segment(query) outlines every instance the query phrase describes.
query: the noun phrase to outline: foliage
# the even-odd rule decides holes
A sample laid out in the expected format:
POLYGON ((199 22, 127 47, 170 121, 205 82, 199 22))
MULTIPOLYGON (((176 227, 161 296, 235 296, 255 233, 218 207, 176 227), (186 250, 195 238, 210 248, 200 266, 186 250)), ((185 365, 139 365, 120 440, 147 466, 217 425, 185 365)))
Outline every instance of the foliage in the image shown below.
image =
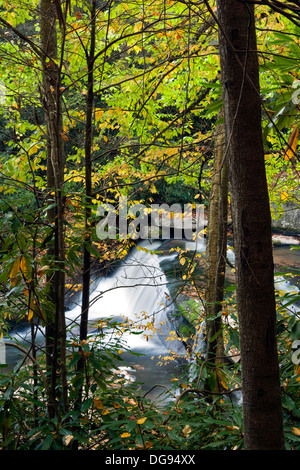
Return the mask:
MULTIPOLYGON (((210 399, 210 392, 206 392, 197 384, 199 377, 193 383, 176 381, 173 388, 162 394, 162 404, 150 402, 145 395, 141 396, 133 384, 126 382, 118 368, 123 364, 117 344, 115 348, 103 349, 101 333, 97 341, 87 342, 83 348, 87 367, 88 381, 85 387, 85 395, 79 410, 75 408, 75 398, 83 378, 78 375, 74 366, 79 357, 78 352, 73 353, 75 344, 70 342, 69 384, 71 400, 74 404, 66 415, 60 415, 61 409, 52 421, 48 416, 44 385, 39 376, 34 380, 35 374, 32 366, 20 369, 19 363, 11 374, 1 376, 1 388, 2 392, 0 416, 1 416, 2 449, 47 450, 71 449, 76 440, 80 449, 98 450, 105 449, 179 449, 183 450, 216 449, 243 449, 243 431, 242 412, 238 394, 239 375, 238 364, 233 369, 226 366, 222 371, 224 382, 224 394, 210 399)), ((299 366, 294 365, 291 360, 291 350, 287 356, 286 349, 287 339, 290 344, 295 334, 295 319, 291 316, 286 317, 285 310, 280 313, 279 330, 279 345, 281 365, 281 378, 283 389, 283 406, 287 449, 299 449, 299 366)), ((213 377, 209 363, 200 362, 202 378, 213 377)))
MULTIPOLYGON (((10 374, 1 376, 1 387, 2 393, 0 414, 1 418, 2 449, 39 450, 48 450, 71 449, 76 440, 80 449, 180 449, 239 448, 242 444, 242 431, 241 410, 239 406, 218 397, 211 402, 207 398, 206 394, 184 383, 178 385, 175 381, 175 388, 165 393, 163 406, 151 402, 144 396, 139 396, 133 385, 125 381, 118 371, 118 364, 123 364, 117 347, 106 350, 101 349, 101 340, 83 345, 89 380, 85 387, 85 395, 79 410, 74 404, 66 415, 62 415, 59 408, 55 419, 49 419, 44 385, 39 376, 34 379, 35 373, 31 365, 21 369, 18 364, 10 374), (175 400, 176 388, 181 393, 175 400), (172 400, 166 400, 169 394, 172 400)), ((70 397, 74 402, 83 378, 77 375, 74 365, 78 359, 78 353, 72 354, 68 368, 69 376, 70 397)))
MULTIPOLYGON (((75 445, 82 449, 239 449, 243 447, 242 409, 229 392, 240 386, 239 363, 217 369, 197 355, 193 358, 198 376, 187 383, 174 381, 172 390, 164 390, 164 408, 159 408, 119 376, 124 345, 118 341, 108 346, 105 339, 111 333, 100 329, 97 337, 81 343, 76 336, 67 342, 69 410, 65 413, 59 400, 55 403, 57 414, 49 420, 51 393, 45 386, 51 378, 40 373, 45 360, 43 347, 36 343, 36 337, 53 318, 54 307, 48 280, 58 268, 48 248, 55 241, 54 228, 48 217, 48 211, 56 207, 56 201, 49 202, 49 189, 47 185, 47 134, 43 90, 43 63, 39 50, 38 2, 17 0, 11 5, 1 0, 0 71, 6 94, 0 87, 1 128, 0 133, 0 325, 2 334, 8 334, 12 326, 20 323, 30 327, 33 334, 30 364, 22 359, 9 374, 1 375, 0 422, 3 449, 71 449, 75 445), (201 387, 203 381, 212 384, 219 377, 225 394, 213 396, 201 387), (78 371, 78 361, 84 357, 84 375, 78 371), (82 390, 81 403, 76 399, 82 390)), ((85 195, 86 175, 85 171, 86 103, 89 90, 87 64, 92 35, 90 2, 77 2, 66 11, 63 4, 57 23, 58 58, 54 65, 58 68, 61 82, 59 90, 52 90, 61 98, 63 125, 61 136, 64 146, 65 164, 62 200, 65 249, 65 264, 60 267, 66 274, 66 296, 81 293, 84 248, 91 252, 94 269, 101 275, 108 272, 132 247, 132 240, 99 240, 94 229, 97 223, 97 205, 108 202, 118 208, 119 195, 127 195, 130 206, 136 203, 194 203, 200 200, 207 205, 212 172, 214 131, 219 110, 222 106, 222 85, 219 80, 218 40, 215 19, 206 8, 175 1, 151 2, 136 0, 128 2, 109 2, 97 6, 96 16, 92 142, 92 196, 90 200, 85 195)), ((297 149, 299 134, 299 26, 277 11, 270 15, 267 7, 261 4, 256 11, 261 87, 263 136, 270 200, 278 212, 287 201, 298 202, 299 153, 297 149)), ((297 300, 297 295, 284 293, 278 296, 278 345, 281 367, 284 420, 288 448, 299 449, 299 367, 291 361, 293 341, 299 339, 299 318, 288 312, 289 305, 297 300)), ((230 356, 239 349, 238 321, 233 286, 228 286, 222 312, 226 353, 230 356)), ((186 262, 183 250, 180 254, 184 285, 189 287, 189 295, 201 301, 201 293, 194 275, 195 264, 186 262)), ((191 299, 179 308, 193 323, 188 335, 198 334, 194 316, 199 314, 199 304, 191 299)), ((121 327, 116 324, 111 326, 115 334, 121 327)), ((62 385, 59 381, 57 388, 60 394, 62 385)))

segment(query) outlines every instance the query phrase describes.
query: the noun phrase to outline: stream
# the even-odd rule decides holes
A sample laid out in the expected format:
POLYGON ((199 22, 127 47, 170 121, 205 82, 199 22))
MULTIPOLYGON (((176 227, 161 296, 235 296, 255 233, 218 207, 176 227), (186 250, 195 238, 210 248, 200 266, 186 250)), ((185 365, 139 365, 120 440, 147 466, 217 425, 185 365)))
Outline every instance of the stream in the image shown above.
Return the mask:
MULTIPOLYGON (((128 328, 121 337, 115 334, 104 335, 111 347, 114 343, 118 349, 125 350, 122 354, 124 361, 118 372, 126 377, 128 381, 138 383, 142 394, 147 392, 147 398, 155 399, 167 392, 164 387, 153 387, 156 383, 169 388, 174 384, 173 379, 181 375, 187 364, 185 346, 176 333, 176 322, 173 315, 179 312, 173 302, 174 294, 182 283, 178 252, 173 250, 178 246, 184 250, 196 250, 193 242, 181 240, 144 240, 134 248, 113 274, 96 281, 91 297, 91 303, 89 315, 89 335, 97 335, 99 321, 105 330, 109 325, 108 321, 127 321, 128 328), (127 346, 134 354, 125 351, 127 346)), ((300 250, 292 250, 290 240, 283 237, 280 244, 274 244, 274 257, 275 265, 287 269, 300 269, 300 250)), ((69 337, 76 336, 81 309, 81 305, 76 305, 66 313, 69 337)), ((276 281, 276 287, 288 291, 298 291, 299 277, 289 279, 283 273, 276 281)), ((10 333, 10 341, 20 340, 26 347, 26 340, 30 332, 27 326, 10 333)), ((18 351, 14 348, 6 347, 6 362, 11 367, 17 361, 18 351)), ((36 341, 41 343, 43 339, 42 331, 36 341)), ((0 362, 3 362, 3 352, 0 351, 0 362)), ((300 308, 295 306, 295 312, 299 312, 300 308)), ((298 242, 294 241, 295 247, 298 242)))

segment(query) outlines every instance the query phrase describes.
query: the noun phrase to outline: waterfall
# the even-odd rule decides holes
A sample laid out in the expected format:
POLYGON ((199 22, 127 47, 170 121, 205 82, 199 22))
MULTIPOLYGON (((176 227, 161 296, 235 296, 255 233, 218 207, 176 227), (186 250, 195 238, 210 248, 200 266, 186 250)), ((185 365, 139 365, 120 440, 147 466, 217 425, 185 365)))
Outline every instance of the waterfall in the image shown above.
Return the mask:
MULTIPOLYGON (((123 357, 131 378, 142 384, 142 389, 147 390, 157 382, 169 386, 172 378, 182 372, 182 364, 187 365, 185 346, 175 332, 176 327, 172 320, 172 315, 176 310, 170 294, 173 280, 165 274, 163 267, 166 263, 170 266, 179 266, 177 252, 169 251, 177 246, 194 251, 196 247, 190 241, 187 245, 184 241, 142 240, 121 263, 113 274, 98 279, 94 282, 95 288, 90 296, 89 327, 89 335, 96 335, 98 331, 97 325, 101 320, 104 324, 108 319, 117 322, 127 322, 128 327, 121 339, 125 345, 123 357), (127 349, 139 354, 139 356, 126 354, 127 349), (168 361, 163 361, 163 357, 169 357, 168 361), (157 254, 161 249, 163 254, 157 254)), ((78 336, 78 329, 81 312, 81 306, 79 301, 78 305, 66 312, 66 318, 69 338, 78 336)), ((17 331, 10 333, 10 341, 21 340, 26 348, 26 341, 30 341, 30 328, 26 324, 17 331)), ((283 277, 276 279, 276 288, 286 292, 297 291, 299 298, 299 290, 283 277)), ((194 354, 203 352, 205 348, 205 340, 202 329, 198 334, 194 354)), ((113 346, 114 341, 120 341, 120 336, 113 336, 110 331, 104 338, 102 346, 109 348, 113 346)), ((14 348, 6 348, 6 358, 7 362, 13 361, 13 356, 18 354, 14 348)), ((190 370, 189 379, 193 378, 197 372, 196 364, 191 357, 189 365, 190 370)), ((44 342, 43 330, 39 330, 37 340, 40 344, 44 342)), ((228 254, 230 258, 234 262, 234 253, 229 247, 228 254)), ((299 313, 299 307, 294 303, 290 308, 299 313)), ((174 280, 176 287, 179 280, 174 280)))
MULTIPOLYGON (((97 286, 91 294, 90 299, 89 319, 92 324, 102 319, 114 319, 122 322, 127 321, 133 331, 140 334, 131 334, 127 332, 124 337, 130 349, 136 352, 156 354, 168 353, 170 348, 179 354, 185 354, 185 349, 180 340, 172 335, 172 340, 168 339, 174 328, 170 319, 172 311, 172 303, 166 277, 160 266, 159 257, 154 252, 162 242, 152 242, 144 240, 139 246, 135 247, 114 274, 108 277, 100 279, 97 286)), ((78 306, 66 313, 67 321, 69 325, 80 316, 82 307, 78 306)))
MULTIPOLYGON (((121 337, 112 335, 113 330, 109 330, 102 341, 100 346, 108 349, 121 341, 124 348, 122 355, 124 359, 124 373, 128 379, 140 383, 143 390, 148 390, 154 385, 154 381, 169 387, 171 379, 179 373, 180 366, 185 363, 186 349, 175 332, 175 328, 172 322, 173 305, 168 285, 169 281, 160 265, 161 261, 168 256, 160 256, 154 252, 160 247, 162 241, 143 240, 138 246, 134 247, 130 253, 121 263, 114 273, 95 281, 96 286, 90 296, 89 325, 89 336, 96 336, 98 331, 97 325, 101 321, 127 322, 128 328, 121 337), (129 350, 140 355, 139 356, 126 353, 129 350)), ((81 312, 80 300, 77 305, 66 312, 66 321, 69 338, 78 338, 79 325, 81 312)), ((11 342, 20 341, 28 348, 30 337, 30 329, 27 325, 11 333, 9 338, 11 342)), ((6 352, 7 362, 15 363, 18 352, 13 348, 7 347, 6 352)), ((40 344, 44 343, 44 330, 40 329, 37 335, 36 342, 40 344)), ((156 396, 155 392, 152 397, 156 396)))

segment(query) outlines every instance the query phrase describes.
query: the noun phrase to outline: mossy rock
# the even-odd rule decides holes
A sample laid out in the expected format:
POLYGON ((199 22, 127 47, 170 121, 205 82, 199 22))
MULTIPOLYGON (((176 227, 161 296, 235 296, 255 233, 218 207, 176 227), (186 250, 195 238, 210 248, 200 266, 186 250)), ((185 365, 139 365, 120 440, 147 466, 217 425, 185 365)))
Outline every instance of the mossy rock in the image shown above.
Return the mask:
POLYGON ((198 322, 201 311, 200 304, 193 299, 185 295, 179 295, 176 300, 176 309, 177 313, 173 314, 172 320, 175 325, 177 332, 182 339, 188 346, 192 348, 196 331, 196 326, 198 322))

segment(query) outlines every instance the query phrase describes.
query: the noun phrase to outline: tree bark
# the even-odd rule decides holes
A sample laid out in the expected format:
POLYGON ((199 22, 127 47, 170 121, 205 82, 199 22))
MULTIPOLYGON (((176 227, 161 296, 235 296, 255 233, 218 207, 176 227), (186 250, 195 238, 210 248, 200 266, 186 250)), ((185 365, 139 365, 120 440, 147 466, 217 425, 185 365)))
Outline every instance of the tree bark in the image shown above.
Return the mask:
MULTIPOLYGON (((207 359, 211 359, 215 363, 217 367, 221 365, 224 360, 224 346, 221 311, 222 313, 222 303, 224 296, 224 288, 226 264, 227 242, 228 193, 228 179, 226 158, 224 158, 224 131, 223 124, 219 124, 216 129, 214 152, 214 163, 208 213, 207 239, 206 254, 206 283, 205 300, 206 322, 207 346, 207 359)), ((218 374, 216 374, 216 387, 214 391, 219 392, 222 390, 222 386, 218 379, 218 374)), ((221 112, 219 118, 224 114, 221 112)))
MULTIPOLYGON (((47 133, 47 188, 49 208, 47 212, 48 221, 53 226, 53 239, 48 245, 48 254, 52 269, 48 277, 49 287, 49 300, 53 308, 47 312, 46 341, 47 367, 51 374, 51 389, 53 398, 57 395, 57 379, 59 375, 62 381, 63 399, 65 411, 68 405, 66 370, 66 336, 65 313, 65 256, 63 216, 63 190, 64 168, 64 154, 62 138, 62 119, 60 89, 60 69, 58 63, 58 55, 56 21, 56 6, 51 0, 40 0, 39 8, 40 22, 40 34, 42 53, 43 80, 41 98, 45 114, 47 133)), ((50 416, 53 416, 54 411, 51 404, 50 416)))
MULTIPOLYGON (((90 222, 91 212, 92 184, 92 168, 91 164, 92 156, 93 130, 94 95, 94 68, 95 50, 96 28, 96 1, 92 0, 91 5, 91 28, 90 49, 87 58, 87 67, 88 71, 87 88, 86 113, 85 134, 85 219, 85 242, 89 245, 91 242, 91 226, 90 222)), ((89 310, 90 278, 91 256, 90 251, 86 245, 84 245, 83 250, 84 259, 83 260, 83 284, 82 305, 82 309, 80 331, 80 339, 84 341, 87 337, 88 315, 89 310)))
POLYGON ((240 335, 243 401, 245 448, 253 450, 275 450, 284 448, 280 381, 276 335, 276 316, 270 210, 264 160, 261 123, 261 106, 259 94, 259 72, 253 6, 243 4, 236 0, 218 0, 219 41, 223 90, 226 145, 228 152, 229 171, 236 264, 237 304, 240 335))

